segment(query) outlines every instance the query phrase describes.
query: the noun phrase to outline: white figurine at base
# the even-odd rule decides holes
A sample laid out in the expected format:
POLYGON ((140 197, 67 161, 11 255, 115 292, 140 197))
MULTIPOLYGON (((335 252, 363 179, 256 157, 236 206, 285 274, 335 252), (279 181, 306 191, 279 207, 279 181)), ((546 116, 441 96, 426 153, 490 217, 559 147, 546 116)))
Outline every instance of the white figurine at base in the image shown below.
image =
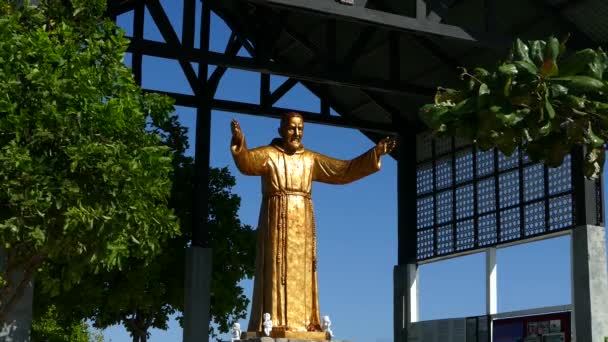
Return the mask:
POLYGON ((333 337, 333 333, 331 329, 331 321, 329 317, 330 316, 325 315, 322 319, 322 329, 329 334, 330 338, 333 337))
POLYGON ((271 315, 268 313, 264 313, 263 316, 263 329, 264 333, 266 336, 270 336, 270 333, 272 329, 273 325, 271 318, 271 315))
POLYGON ((231 342, 233 342, 239 340, 240 340, 241 332, 241 330, 240 323, 236 322, 232 325, 231 333, 232 335, 231 342))

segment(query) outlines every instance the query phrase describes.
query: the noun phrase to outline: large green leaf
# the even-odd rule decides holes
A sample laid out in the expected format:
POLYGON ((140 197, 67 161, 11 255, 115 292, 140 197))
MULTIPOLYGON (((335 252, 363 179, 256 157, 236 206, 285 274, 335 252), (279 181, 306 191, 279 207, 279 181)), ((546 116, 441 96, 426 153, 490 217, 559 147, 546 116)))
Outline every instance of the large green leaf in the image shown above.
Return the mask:
POLYGON ((516 61, 512 63, 517 67, 518 70, 522 72, 526 72, 532 75, 536 75, 538 73, 538 69, 534 64, 529 61, 516 61))
POLYGON ((596 57, 596 52, 592 49, 585 49, 583 50, 577 51, 571 55, 560 62, 560 76, 572 76, 581 74, 586 68, 596 57))
POLYGON ((502 74, 508 76, 512 76, 517 74, 519 72, 518 71, 517 67, 513 64, 508 63, 506 64, 501 64, 503 65, 499 66, 498 71, 502 74))
POLYGON ((551 79, 551 81, 562 83, 566 86, 571 90, 575 92, 582 93, 588 92, 599 91, 605 88, 604 82, 595 78, 588 76, 565 76, 563 77, 556 77, 551 79))
POLYGON ((448 112, 449 108, 445 106, 433 104, 427 104, 420 108, 419 112, 419 116, 423 123, 424 123, 429 127, 436 130, 440 128, 443 123, 442 116, 448 112))
POLYGON ((523 41, 518 38, 517 38, 514 45, 515 54, 518 60, 518 61, 522 61, 528 63, 532 63, 532 62, 529 55, 529 48, 523 41))
POLYGON ((545 59, 544 55, 544 51, 543 51, 546 45, 547 44, 543 41, 535 40, 536 41, 531 41, 529 42, 530 52, 530 56, 532 60, 532 62, 536 64, 537 67, 541 68, 545 59))

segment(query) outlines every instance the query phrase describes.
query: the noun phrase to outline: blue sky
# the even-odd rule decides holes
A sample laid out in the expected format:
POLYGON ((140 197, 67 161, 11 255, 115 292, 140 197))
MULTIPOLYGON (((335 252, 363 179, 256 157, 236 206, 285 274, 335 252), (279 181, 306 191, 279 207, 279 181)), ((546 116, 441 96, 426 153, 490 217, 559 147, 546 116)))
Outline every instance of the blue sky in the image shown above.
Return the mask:
MULTIPOLYGON (((392 342, 393 326, 393 268, 397 261, 397 191, 396 163, 391 157, 384 157, 381 171, 357 182, 342 187, 316 183, 313 187, 313 198, 318 229, 319 285, 321 315, 330 315, 336 338, 362 342, 392 342)), ((497 254, 498 266, 498 311, 502 312, 570 303, 570 240, 568 236, 500 249, 497 254)), ((420 266, 420 318, 424 320, 485 314, 485 254, 479 253, 420 266)), ((228 166, 238 183, 233 191, 242 197, 241 220, 253 226, 257 224, 260 201, 260 180, 255 177, 242 176, 236 169, 229 153, 230 120, 236 118, 241 124, 249 147, 267 144, 275 137, 278 120, 215 111, 212 115, 211 165, 218 167, 228 166)), ((341 159, 352 158, 372 147, 373 143, 356 130, 305 124, 303 143, 308 148, 341 159)), ((192 94, 177 62, 144 56, 143 87, 153 89, 192 94)), ((219 86, 217 98, 256 103, 259 98, 259 77, 256 73, 228 70, 219 86)), ((320 101, 299 84, 276 105, 311 111, 318 111, 320 101)), ((222 21, 213 14, 211 30, 211 50, 222 52, 230 33, 222 21)), ((177 32, 181 36, 182 1, 161 1, 177 32)), ((177 341, 182 339, 181 327, 173 320, 168 331, 152 330, 151 341, 177 341)), ((176 111, 183 125, 191 128, 189 145, 194 146, 195 110, 177 106, 176 111)), ((122 326, 114 326, 103 331, 106 341, 120 342, 132 340, 122 326)), ((148 13, 145 19, 145 39, 163 41, 148 13)), ((118 18, 118 23, 131 35, 132 15, 128 13, 118 18)), ((242 281, 247 295, 251 295, 252 280, 242 281)), ((271 87, 279 86, 285 78, 272 76, 271 87)), ((196 11, 200 14, 200 1, 196 11)), ((245 319, 240 325, 247 327, 245 319)), ((131 63, 128 55, 125 63, 131 63)))

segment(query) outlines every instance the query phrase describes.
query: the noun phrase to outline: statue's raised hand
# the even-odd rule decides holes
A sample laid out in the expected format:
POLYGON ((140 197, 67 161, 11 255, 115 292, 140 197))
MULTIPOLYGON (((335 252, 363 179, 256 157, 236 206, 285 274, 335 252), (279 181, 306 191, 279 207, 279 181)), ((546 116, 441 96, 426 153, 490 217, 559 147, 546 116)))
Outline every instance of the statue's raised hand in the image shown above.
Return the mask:
POLYGON ((237 120, 233 119, 231 122, 232 140, 231 144, 237 149, 241 148, 243 146, 244 140, 244 136, 240 127, 240 125, 237 120))
POLYGON ((376 151, 380 156, 392 152, 395 148, 397 144, 397 142, 395 138, 389 137, 384 137, 376 146, 376 151))

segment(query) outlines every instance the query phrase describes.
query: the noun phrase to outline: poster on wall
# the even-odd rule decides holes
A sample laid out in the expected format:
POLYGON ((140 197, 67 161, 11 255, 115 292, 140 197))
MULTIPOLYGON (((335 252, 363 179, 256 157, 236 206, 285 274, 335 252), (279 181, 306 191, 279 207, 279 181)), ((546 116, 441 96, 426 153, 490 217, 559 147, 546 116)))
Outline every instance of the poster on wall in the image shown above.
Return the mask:
POLYGON ((498 319, 493 322, 493 342, 571 342, 570 312, 557 312, 557 313, 533 315, 503 319, 498 319))
POLYGON ((563 331, 561 329, 561 320, 550 320, 549 332, 552 333, 559 332, 563 331))

